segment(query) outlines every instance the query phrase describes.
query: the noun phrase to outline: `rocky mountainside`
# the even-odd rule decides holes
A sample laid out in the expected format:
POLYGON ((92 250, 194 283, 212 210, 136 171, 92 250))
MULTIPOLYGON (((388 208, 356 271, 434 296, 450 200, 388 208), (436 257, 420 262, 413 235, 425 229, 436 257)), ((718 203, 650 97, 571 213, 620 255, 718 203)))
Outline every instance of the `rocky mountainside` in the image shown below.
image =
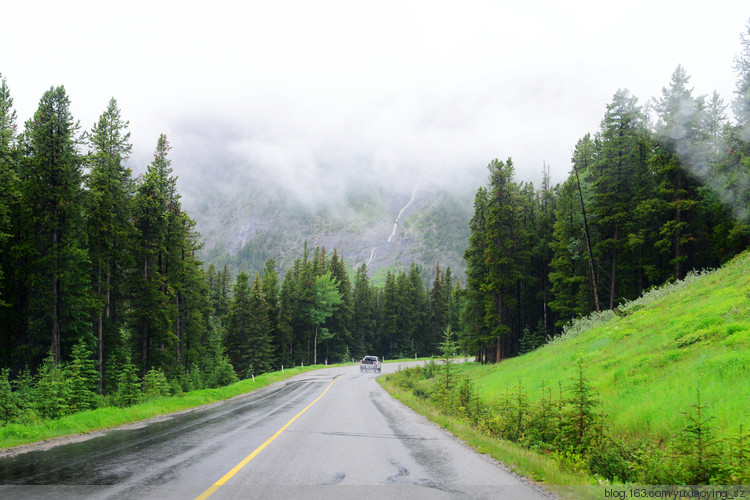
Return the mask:
POLYGON ((282 189, 271 187, 260 182, 248 182, 230 195, 217 190, 206 189, 200 196, 191 196, 185 206, 196 223, 205 246, 201 255, 205 262, 221 267, 226 264, 234 275, 241 271, 261 271, 268 257, 276 260, 278 270, 283 273, 301 254, 305 241, 310 248, 325 247, 329 253, 336 249, 352 270, 366 262, 374 283, 382 283, 387 270, 405 270, 414 262, 421 266, 425 280, 432 280, 436 261, 444 268, 450 266, 454 275, 463 279, 464 265, 463 252, 468 242, 468 223, 472 213, 473 191, 451 192, 419 180, 395 188, 373 185, 348 188, 345 198, 312 204, 301 200, 282 189))

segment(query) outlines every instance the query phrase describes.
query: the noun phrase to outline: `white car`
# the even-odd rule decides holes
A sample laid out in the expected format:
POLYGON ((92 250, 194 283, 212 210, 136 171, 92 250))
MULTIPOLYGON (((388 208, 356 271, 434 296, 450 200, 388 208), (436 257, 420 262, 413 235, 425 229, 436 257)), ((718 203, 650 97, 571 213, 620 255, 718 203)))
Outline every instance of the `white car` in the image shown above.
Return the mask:
POLYGON ((363 372, 366 370, 371 370, 379 372, 381 371, 381 363, 376 356, 365 356, 360 362, 360 371, 363 372))

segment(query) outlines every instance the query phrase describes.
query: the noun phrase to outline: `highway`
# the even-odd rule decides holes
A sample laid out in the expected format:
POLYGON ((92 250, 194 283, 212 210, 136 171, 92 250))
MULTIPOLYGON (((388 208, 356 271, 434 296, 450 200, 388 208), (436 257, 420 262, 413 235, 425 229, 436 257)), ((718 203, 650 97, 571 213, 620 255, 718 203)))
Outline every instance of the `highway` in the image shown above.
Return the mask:
MULTIPOLYGON (((0 498, 85 498, 182 499, 289 498, 428 499, 443 498, 542 499, 547 497, 482 454, 478 454, 451 435, 391 398, 376 381, 377 373, 361 373, 356 366, 316 370, 219 404, 116 430, 107 431, 85 441, 0 458, 0 498)), ((398 364, 383 364, 383 372, 396 371, 398 364)))

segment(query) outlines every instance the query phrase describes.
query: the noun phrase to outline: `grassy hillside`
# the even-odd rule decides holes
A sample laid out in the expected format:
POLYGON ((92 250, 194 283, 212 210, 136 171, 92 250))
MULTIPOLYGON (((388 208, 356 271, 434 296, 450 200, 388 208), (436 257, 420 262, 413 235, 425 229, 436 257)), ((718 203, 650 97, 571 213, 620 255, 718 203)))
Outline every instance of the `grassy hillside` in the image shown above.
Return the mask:
POLYGON ((667 443, 686 423, 684 412, 697 402, 698 388, 719 439, 750 428, 750 253, 745 252, 719 270, 699 276, 692 275, 682 282, 664 287, 621 307, 622 317, 611 312, 582 321, 570 328, 565 336, 529 354, 492 366, 469 365, 458 368, 475 380, 477 390, 487 399, 496 399, 506 391, 513 392, 520 382, 526 388, 529 399, 539 399, 544 387, 552 388, 553 395, 557 395, 559 384, 565 387, 576 372, 575 361, 582 358, 587 376, 598 390, 611 432, 626 437, 648 437, 667 443))

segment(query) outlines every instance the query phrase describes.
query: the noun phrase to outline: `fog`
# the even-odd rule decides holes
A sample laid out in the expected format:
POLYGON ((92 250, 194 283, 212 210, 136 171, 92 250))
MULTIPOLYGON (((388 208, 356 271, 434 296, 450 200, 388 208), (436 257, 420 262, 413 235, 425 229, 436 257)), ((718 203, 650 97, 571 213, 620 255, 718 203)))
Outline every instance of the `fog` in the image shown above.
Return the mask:
POLYGON ((493 158, 513 157, 519 179, 540 182, 543 162, 550 165, 553 183, 562 181, 569 173, 571 149, 583 134, 597 131, 607 103, 618 88, 627 88, 643 103, 660 92, 678 63, 691 74, 696 96, 717 90, 729 103, 734 87, 733 59, 739 50, 739 37, 750 14, 745 1, 717 1, 699 10, 680 1, 611 3, 596 1, 486 2, 385 1, 367 4, 347 1, 211 2, 61 2, 29 0, 3 7, 5 49, 0 54, 0 71, 7 79, 21 123, 31 116, 44 90, 63 83, 71 97, 73 114, 88 130, 114 95, 130 125, 134 150, 130 165, 136 173, 146 168, 160 133, 166 133, 173 147, 171 155, 178 185, 188 207, 207 195, 234 196, 253 186, 275 189, 301 204, 314 207, 340 204, 353 190, 377 186, 409 193, 416 181, 460 190, 476 187, 486 180, 485 167, 493 158))

